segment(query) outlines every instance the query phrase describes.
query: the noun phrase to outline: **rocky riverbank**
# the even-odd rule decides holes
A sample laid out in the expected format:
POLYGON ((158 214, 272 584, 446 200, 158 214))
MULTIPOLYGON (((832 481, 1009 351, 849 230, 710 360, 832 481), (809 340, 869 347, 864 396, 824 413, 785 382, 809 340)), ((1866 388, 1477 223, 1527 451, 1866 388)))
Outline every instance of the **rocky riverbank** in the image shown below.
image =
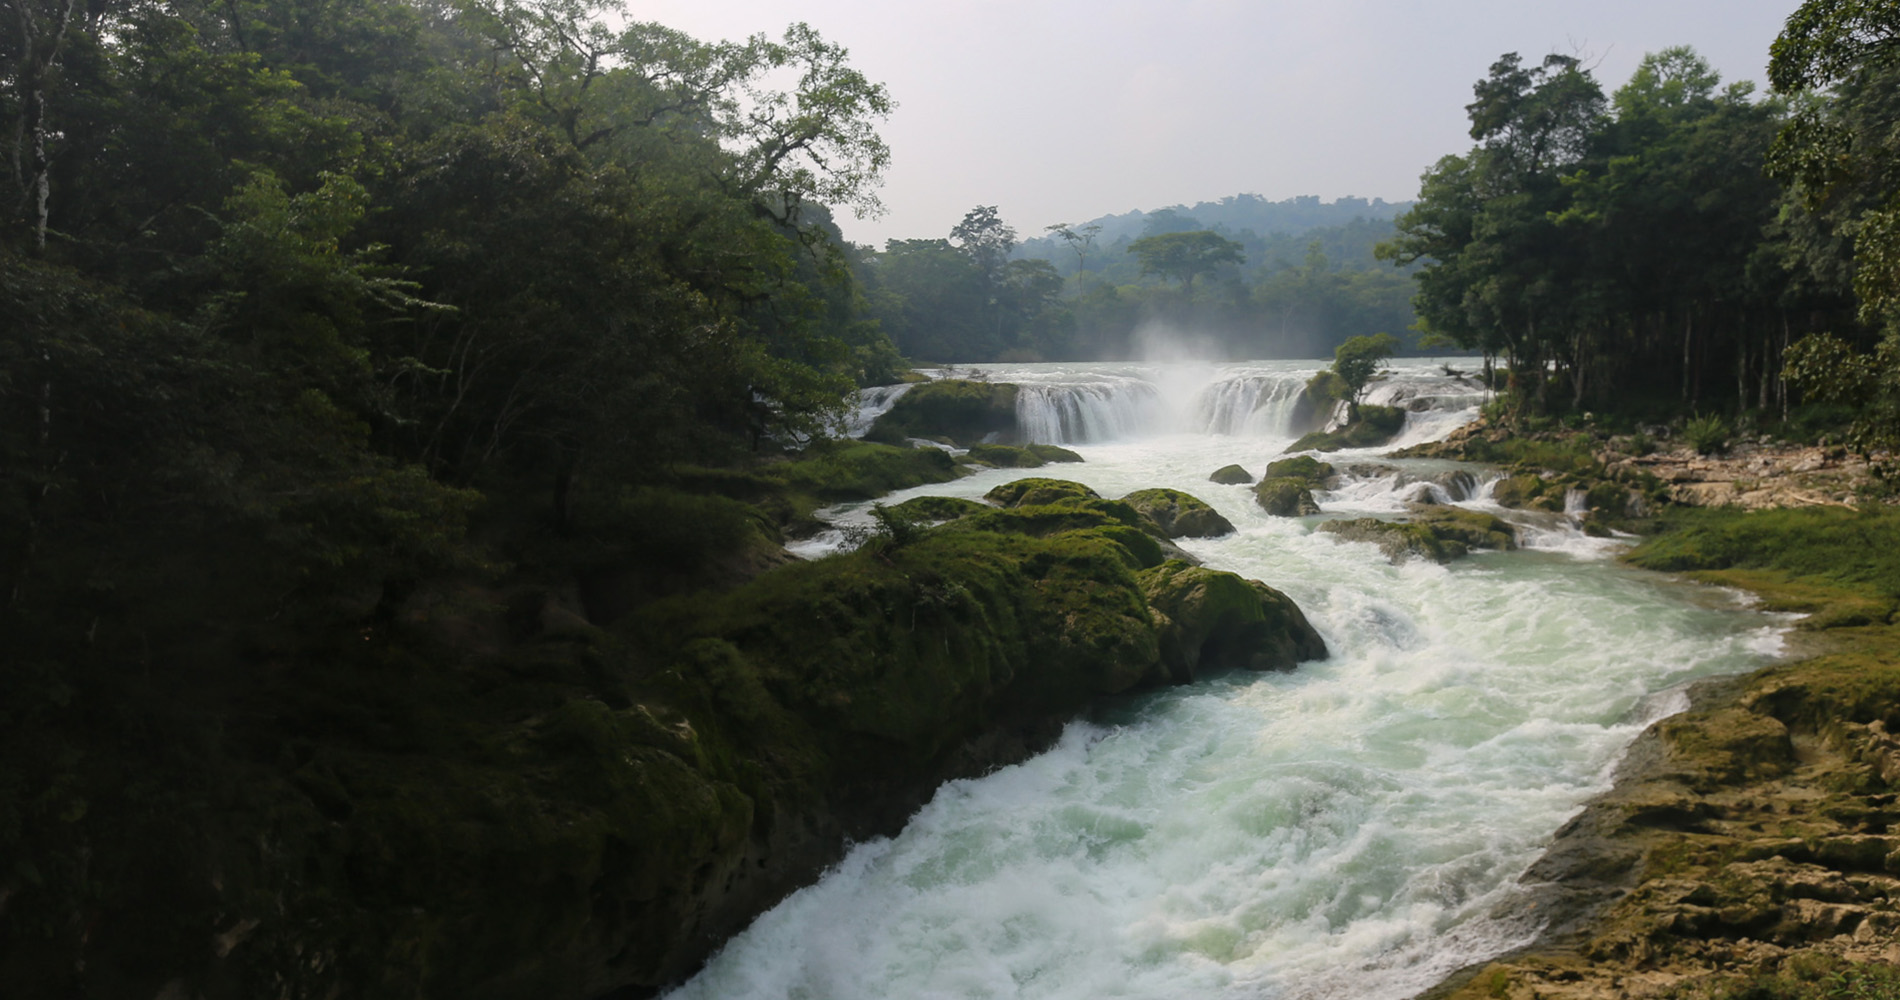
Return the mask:
POLYGON ((1690 573, 1705 582, 1751 590, 1772 610, 1800 613, 1789 661, 1741 678, 1705 684, 1692 693, 1692 708, 1650 727, 1625 758, 1612 790, 1574 819, 1524 877, 1551 923, 1533 946, 1456 976, 1427 996, 1467 998, 1751 997, 1893 996, 1895 981, 1888 967, 1900 961, 1900 814, 1900 740, 1900 631, 1894 616, 1900 601, 1900 515, 1890 508, 1848 509, 1869 484, 1866 464, 1833 449, 1756 443, 1714 459, 1682 451, 1600 456, 1611 477, 1639 471, 1665 483, 1672 500, 1706 509, 1664 519, 1665 531, 1630 555, 1637 566, 1690 573))

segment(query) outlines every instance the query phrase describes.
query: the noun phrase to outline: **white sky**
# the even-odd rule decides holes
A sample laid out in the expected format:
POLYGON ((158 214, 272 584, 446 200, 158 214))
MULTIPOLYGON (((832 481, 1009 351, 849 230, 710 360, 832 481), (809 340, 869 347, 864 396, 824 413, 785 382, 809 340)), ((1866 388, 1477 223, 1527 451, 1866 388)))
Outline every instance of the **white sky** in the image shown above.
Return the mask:
POLYGON ((803 21, 851 51, 850 63, 887 88, 900 106, 879 130, 894 154, 881 194, 887 213, 879 219, 840 218, 847 239, 880 245, 888 238, 943 237, 972 205, 992 205, 1027 238, 1049 224, 1254 192, 1274 201, 1299 195, 1412 198, 1421 173, 1440 156, 1470 148, 1465 112, 1472 86, 1502 52, 1518 51, 1531 63, 1552 51, 1588 56, 1606 93, 1623 84, 1645 52, 1691 44, 1729 80, 1753 80, 1764 88, 1768 48, 1797 0, 1010 0, 628 0, 632 18, 660 22, 704 40, 736 39, 803 21))

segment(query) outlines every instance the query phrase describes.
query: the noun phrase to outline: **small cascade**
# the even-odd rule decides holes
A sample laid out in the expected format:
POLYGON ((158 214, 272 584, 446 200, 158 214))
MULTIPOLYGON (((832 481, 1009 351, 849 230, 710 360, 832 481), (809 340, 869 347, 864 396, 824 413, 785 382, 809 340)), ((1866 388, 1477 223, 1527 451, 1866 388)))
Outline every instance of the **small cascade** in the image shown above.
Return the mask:
POLYGON ((1027 442, 1053 444, 1092 443, 1140 436, 1168 426, 1167 413, 1159 388, 1151 382, 1133 378, 1064 383, 1018 382, 1016 413, 1020 433, 1027 442))
POLYGON ((845 434, 852 438, 860 438, 869 431, 878 418, 890 410, 901 397, 913 387, 913 383, 902 383, 894 385, 870 387, 859 391, 857 409, 846 418, 845 434))
POLYGON ((1589 509, 1587 492, 1581 488, 1573 487, 1566 491, 1564 502, 1564 513, 1575 520, 1587 514, 1589 509))
POLYGON ((1196 400, 1195 429, 1201 433, 1237 436, 1291 436, 1293 419, 1309 376, 1302 373, 1243 374, 1213 382, 1200 390, 1196 400))

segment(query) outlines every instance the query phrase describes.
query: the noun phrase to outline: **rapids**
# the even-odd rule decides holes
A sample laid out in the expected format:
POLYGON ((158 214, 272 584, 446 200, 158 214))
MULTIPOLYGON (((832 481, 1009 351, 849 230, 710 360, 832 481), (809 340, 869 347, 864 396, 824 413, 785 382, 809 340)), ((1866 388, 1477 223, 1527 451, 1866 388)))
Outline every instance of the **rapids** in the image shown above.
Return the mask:
MULTIPOLYGON (((1213 485, 1207 474, 1234 461, 1256 473, 1289 443, 1292 399, 1317 362, 1216 366, 987 366, 986 377, 1019 384, 1019 421, 1032 437, 1078 450, 1086 464, 982 472, 954 483, 896 494, 980 496, 998 483, 1031 474, 1076 479, 1113 498, 1147 486, 1174 486, 1207 500, 1239 528, 1231 537, 1180 542, 1209 565, 1259 579, 1292 595, 1326 639, 1333 656, 1285 674, 1237 674, 1115 701, 1069 726, 1054 749, 1022 764, 944 787, 896 838, 859 844, 824 878, 765 914, 671 996, 677 1000, 936 998, 1408 997, 1449 972, 1526 942, 1540 927, 1518 878, 1565 820, 1607 785, 1617 758, 1646 724, 1685 706, 1684 686, 1700 677, 1755 668, 1777 656, 1784 621, 1749 609, 1733 595, 1619 567, 1611 557, 1622 543, 1587 537, 1563 514, 1529 520, 1491 504, 1484 470, 1459 480, 1453 463, 1377 460, 1378 451, 1327 456, 1337 466, 1365 465, 1339 490, 1317 494, 1324 514, 1299 520, 1265 516, 1246 487, 1213 485), (1389 564, 1371 544, 1339 542, 1312 529, 1328 517, 1394 514, 1419 492, 1517 518, 1529 547, 1449 564, 1389 564)), ((1429 440, 1473 417, 1484 393, 1429 362, 1401 362, 1371 397, 1410 410, 1402 441, 1429 440)), ((828 512, 844 527, 869 523, 863 504, 828 512)), ((849 530, 806 544, 813 557, 853 536, 849 530)))

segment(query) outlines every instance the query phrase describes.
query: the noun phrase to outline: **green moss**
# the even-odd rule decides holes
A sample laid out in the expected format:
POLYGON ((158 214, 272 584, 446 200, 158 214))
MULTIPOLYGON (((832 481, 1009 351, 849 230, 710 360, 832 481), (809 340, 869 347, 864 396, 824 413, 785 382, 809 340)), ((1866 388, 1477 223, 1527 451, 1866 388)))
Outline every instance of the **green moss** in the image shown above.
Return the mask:
POLYGON ((946 439, 963 446, 975 445, 991 434, 1013 435, 1016 431, 1015 404, 1017 389, 1015 385, 964 380, 946 379, 919 384, 905 393, 873 426, 872 433, 887 437, 893 436, 946 439))
POLYGON ((1394 563, 1416 556, 1442 563, 1465 557, 1472 548, 1515 549, 1513 534, 1508 524, 1492 516, 1460 508, 1429 508, 1415 514, 1415 520, 1408 522, 1391 522, 1373 518, 1327 521, 1318 529, 1351 541, 1374 542, 1394 563))
POLYGON ((1209 476, 1209 481, 1223 485, 1244 485, 1253 483, 1255 477, 1246 471, 1241 465, 1231 464, 1216 471, 1209 476))
POLYGON ((1438 539, 1458 542, 1468 548, 1511 550, 1516 548, 1515 532, 1509 524, 1498 517, 1479 511, 1458 507, 1441 506, 1416 510, 1413 516, 1414 524, 1427 529, 1438 539))
POLYGON ((1157 614, 1160 627, 1160 655, 1171 679, 1178 683, 1189 681, 1208 668, 1288 669, 1301 661, 1326 657, 1325 646, 1298 608, 1280 592, 1230 573, 1207 569, 1172 560, 1140 573, 1138 578, 1148 604, 1157 614))
POLYGON ((990 490, 984 497, 990 501, 1005 507, 1048 504, 1060 499, 1071 498, 1099 499, 1099 494, 1084 485, 1070 481, 1044 478, 1025 478, 1002 484, 990 490))
POLYGON ((1626 554, 1626 561, 1645 568, 1677 572, 1739 569, 1770 570, 1848 589, 1872 598, 1900 599, 1900 510, 1879 507, 1860 511, 1814 507, 1745 512, 1727 508, 1694 508, 1671 510, 1661 522, 1662 531, 1626 554))
POLYGON ((1266 478, 1256 484, 1253 491, 1257 503, 1270 514, 1277 516, 1305 516, 1319 513, 1320 509, 1306 481, 1298 478, 1266 478))
POLYGON ((1156 488, 1137 491, 1122 498, 1124 502, 1153 521, 1168 538, 1213 537, 1233 533, 1235 529, 1231 522, 1198 498, 1179 490, 1156 488))
POLYGON ((1335 451, 1350 448, 1369 448, 1385 444, 1402 429, 1406 413, 1401 408, 1363 405, 1359 409, 1359 419, 1339 430, 1330 432, 1316 432, 1306 435, 1287 448, 1287 452, 1315 450, 1320 451, 1335 451))
POLYGON ((989 505, 968 498, 926 496, 913 498, 890 507, 891 512, 902 518, 918 522, 946 521, 973 514, 979 514, 995 509, 989 505))
POLYGON ((1025 449, 1048 463, 1080 463, 1084 461, 1081 455, 1071 450, 1054 445, 1044 444, 1029 444, 1025 449))
POLYGON ((1008 445, 992 444, 977 444, 969 447, 967 455, 970 459, 1000 468, 1028 468, 1039 467, 1046 464, 1046 460, 1028 449, 1008 445))
POLYGON ((1301 455, 1272 462, 1266 468, 1262 478, 1290 478, 1304 481, 1310 486, 1319 486, 1336 473, 1334 467, 1310 456, 1301 455))
POLYGON ((897 490, 950 481, 962 474, 950 454, 934 447, 902 447, 866 441, 819 441, 794 460, 764 468, 763 474, 787 485, 790 489, 830 501, 875 499, 897 490))

